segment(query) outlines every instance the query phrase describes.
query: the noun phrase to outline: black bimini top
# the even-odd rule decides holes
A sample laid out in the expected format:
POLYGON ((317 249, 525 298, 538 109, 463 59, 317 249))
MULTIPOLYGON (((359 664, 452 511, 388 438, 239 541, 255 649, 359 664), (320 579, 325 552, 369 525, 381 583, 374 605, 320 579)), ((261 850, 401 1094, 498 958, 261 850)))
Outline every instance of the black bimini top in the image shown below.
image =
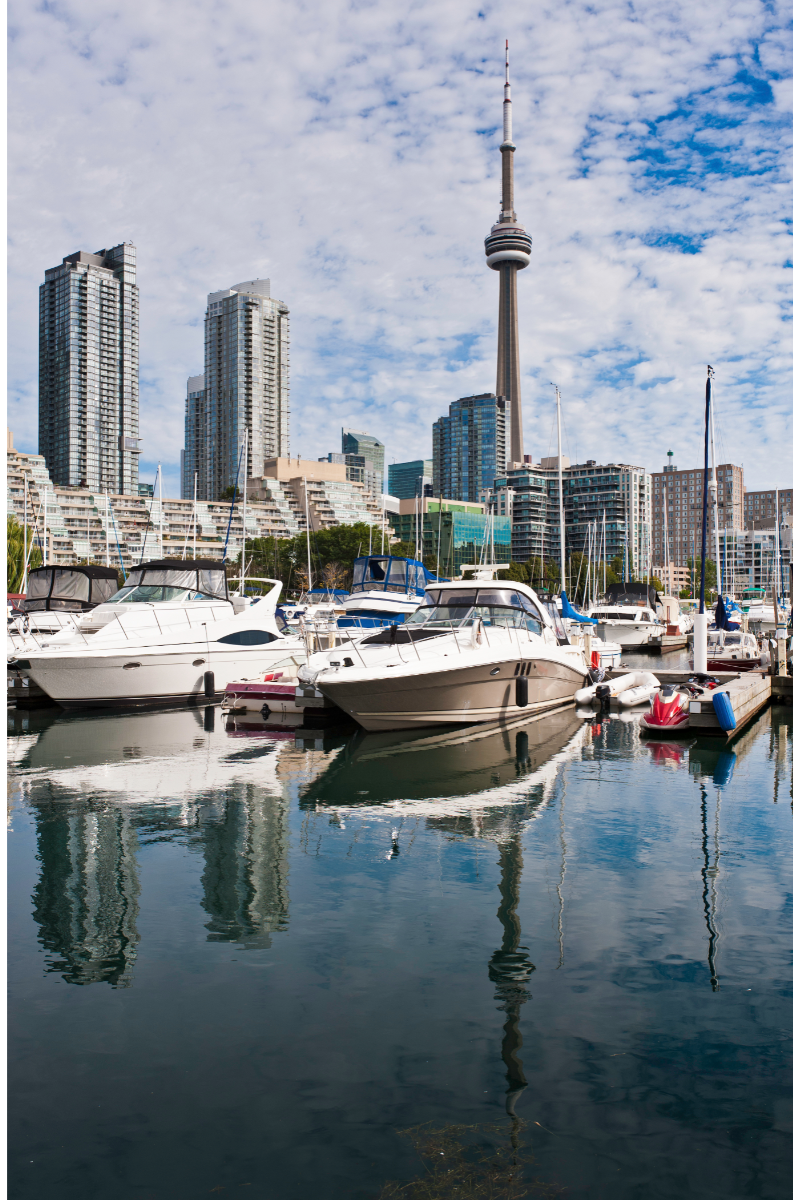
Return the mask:
POLYGON ((116 568, 89 565, 63 566, 48 565, 35 568, 29 572, 27 590, 24 607, 27 612, 62 610, 71 611, 85 611, 109 599, 118 589, 118 578, 116 568))
POLYGON ((609 585, 604 599, 606 603, 620 604, 633 603, 646 604, 653 608, 658 604, 660 599, 654 587, 644 583, 628 581, 609 585))

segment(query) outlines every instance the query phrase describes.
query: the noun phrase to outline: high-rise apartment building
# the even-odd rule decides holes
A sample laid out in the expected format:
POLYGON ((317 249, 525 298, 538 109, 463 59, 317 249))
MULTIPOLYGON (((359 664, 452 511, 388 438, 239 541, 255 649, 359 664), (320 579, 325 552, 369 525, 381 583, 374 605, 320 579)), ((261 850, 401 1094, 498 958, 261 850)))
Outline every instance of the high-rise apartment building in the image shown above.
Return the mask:
POLYGON ((65 257, 60 265, 45 271, 45 281, 40 287, 39 332, 39 450, 56 485, 88 487, 99 492, 137 495, 139 439, 139 295, 136 280, 136 248, 127 242, 95 253, 80 251, 65 257))
POLYGON ((383 493, 385 452, 385 446, 375 437, 365 432, 349 429, 342 429, 342 454, 346 456, 362 456, 365 460, 365 482, 375 496, 379 496, 383 493))
POLYGON ((414 460, 409 462, 399 463, 393 463, 388 466, 388 494, 399 499, 410 499, 416 497, 432 495, 433 460, 414 460))
POLYGON ((786 523, 791 524, 793 516, 793 489, 774 489, 755 491, 745 490, 743 500, 744 529, 758 529, 770 526, 774 527, 776 515, 776 490, 778 499, 778 514, 779 524, 784 523, 784 518, 790 518, 786 523))
POLYGON ((198 495, 200 483, 200 465, 207 462, 209 454, 207 421, 208 411, 206 403, 205 376, 201 374, 188 378, 185 411, 185 429, 184 448, 181 458, 181 496, 188 499, 194 497, 195 473, 197 473, 198 495))
MULTIPOLYGON (((651 478, 641 467, 617 463, 601 465, 594 460, 572 465, 566 456, 562 456, 562 491, 564 507, 566 556, 587 551, 590 537, 606 561, 627 559, 629 576, 644 577, 649 567, 652 535, 651 478)), ((483 490, 480 498, 501 517, 508 516, 512 522, 512 560, 522 562, 538 557, 546 561, 558 561, 560 554, 558 459, 553 457, 510 470, 495 480, 492 488, 483 490)))
POLYGON ((239 487, 247 476, 261 476, 265 460, 289 455, 289 309, 283 302, 270 298, 270 280, 255 279, 209 294, 205 323, 205 375, 191 378, 187 389, 186 434, 183 475, 193 489, 194 471, 198 473, 198 498, 214 501, 239 478, 239 487), (247 433, 247 464, 239 465, 247 433))
MULTIPOLYGON (((670 464, 660 472, 653 474, 653 562, 660 565, 671 562, 681 565, 701 554, 703 514, 704 469, 679 470, 670 464)), ((743 472, 740 466, 728 463, 717 467, 717 523, 720 533, 725 530, 742 530, 744 526, 744 498, 743 472)), ((710 488, 707 510, 707 552, 713 558, 714 514, 713 489, 710 488)))
POLYGON ((433 426, 433 494, 454 500, 478 502, 481 490, 492 487, 495 479, 506 468, 506 432, 507 407, 503 398, 489 393, 459 399, 450 405, 449 414, 438 419, 433 426))

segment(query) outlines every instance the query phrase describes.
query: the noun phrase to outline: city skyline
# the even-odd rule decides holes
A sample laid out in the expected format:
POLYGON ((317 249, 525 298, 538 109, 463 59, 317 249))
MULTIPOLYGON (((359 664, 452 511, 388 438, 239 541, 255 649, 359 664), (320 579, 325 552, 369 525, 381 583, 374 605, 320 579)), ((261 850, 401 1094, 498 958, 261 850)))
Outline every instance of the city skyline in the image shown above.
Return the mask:
POLYGON ((498 94, 505 37, 515 53, 514 98, 527 153, 517 162, 516 195, 534 241, 520 325, 526 443, 534 458, 548 454, 552 379, 563 387, 566 450, 572 458, 626 459, 656 471, 668 442, 688 469, 701 455, 703 364, 717 366, 717 408, 729 434, 724 458, 743 462, 752 487, 788 484, 787 233, 788 37, 782 8, 728 23, 718 3, 702 12, 680 3, 667 30, 653 7, 624 18, 607 6, 578 23, 571 6, 535 17, 455 15, 441 3, 412 18, 402 38, 378 9, 369 24, 319 8, 317 27, 300 37, 284 14, 247 14, 245 39, 221 22, 211 38, 202 13, 175 55, 174 27, 181 13, 125 12, 117 23, 87 9, 69 29, 47 10, 18 14, 12 42, 10 253, 10 421, 21 448, 35 450, 36 351, 31 316, 41 272, 70 249, 128 239, 138 245, 142 307, 142 479, 152 479, 159 449, 166 448, 165 483, 176 494, 186 377, 199 369, 197 342, 205 293, 230 279, 268 275, 293 312, 293 451, 311 458, 332 448, 341 424, 372 430, 396 458, 428 457, 428 428, 456 397, 492 389, 495 373, 497 296, 477 243, 497 194, 498 94), (86 145, 125 140, 131 151, 104 174, 76 168, 75 141, 86 145), (235 72, 209 51, 212 44, 235 50, 235 72), (371 170, 356 177, 351 165, 368 150, 371 170), (204 127, 202 140, 184 137, 193 121, 204 127))

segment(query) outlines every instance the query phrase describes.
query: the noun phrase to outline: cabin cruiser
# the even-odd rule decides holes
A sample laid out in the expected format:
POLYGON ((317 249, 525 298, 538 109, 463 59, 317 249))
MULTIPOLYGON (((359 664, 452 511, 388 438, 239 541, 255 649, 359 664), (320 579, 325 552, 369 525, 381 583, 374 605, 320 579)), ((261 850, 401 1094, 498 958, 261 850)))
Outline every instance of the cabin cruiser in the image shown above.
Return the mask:
POLYGON ((48 565, 32 569, 28 575, 26 595, 20 599, 17 611, 12 614, 8 624, 7 653, 14 654, 28 648, 36 650, 44 639, 48 639, 66 630, 72 630, 83 616, 105 602, 118 591, 118 577, 115 569, 101 566, 80 566, 68 567, 48 565))
POLYGON ((374 628, 400 622, 425 602, 425 587, 436 578, 420 561, 408 558, 376 554, 355 558, 353 570, 353 584, 350 595, 343 602, 344 615, 339 618, 339 627, 374 628))
POLYGON ((769 655, 767 649, 762 649, 756 637, 751 633, 744 633, 736 629, 728 631, 711 629, 707 633, 707 661, 706 670, 711 671, 744 671, 765 667, 769 662, 769 655))
POLYGON ((617 641, 624 650, 659 646, 667 627, 657 616, 657 607, 661 601, 651 585, 634 583, 621 583, 610 586, 604 598, 590 608, 587 615, 597 621, 596 632, 599 639, 617 641))
MULTIPOLYGON (((47 646, 10 661, 8 666, 32 681, 62 707, 69 708, 169 704, 213 698, 223 692, 228 682, 268 670, 271 664, 295 651, 306 652, 302 638, 287 637, 277 621, 276 606, 282 585, 278 580, 261 581, 272 585, 268 593, 237 612, 226 597, 225 569, 219 562, 205 568, 195 563, 169 564, 175 576, 185 567, 186 580, 156 583, 147 572, 101 608, 114 610, 107 621, 104 613, 94 627, 65 631, 47 646)), ((86 614, 88 620, 100 612, 86 614)))
POLYGON ((476 571, 477 578, 427 584, 424 604, 406 618, 404 625, 394 625, 360 638, 347 647, 312 656, 298 674, 302 684, 315 687, 368 730, 408 729, 434 724, 472 724, 518 717, 522 710, 531 714, 572 702, 575 691, 588 676, 582 647, 557 634, 551 617, 533 590, 522 584, 494 581, 494 568, 468 568, 476 571))

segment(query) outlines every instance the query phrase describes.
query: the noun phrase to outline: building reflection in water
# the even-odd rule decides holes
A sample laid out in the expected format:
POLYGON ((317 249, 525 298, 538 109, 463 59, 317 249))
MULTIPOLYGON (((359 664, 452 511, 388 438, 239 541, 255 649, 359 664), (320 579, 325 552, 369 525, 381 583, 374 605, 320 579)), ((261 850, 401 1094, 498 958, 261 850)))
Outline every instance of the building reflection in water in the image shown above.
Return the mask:
POLYGON ((289 914, 288 872, 289 842, 289 805, 284 798, 265 795, 263 789, 251 784, 240 784, 227 792, 221 819, 205 825, 203 832, 204 869, 202 874, 203 906, 210 918, 206 926, 210 941, 231 942, 248 949, 268 948, 272 943, 272 934, 287 929, 289 914))
POLYGON ((33 915, 39 926, 39 940, 47 952, 47 972, 59 972, 67 982, 80 985, 103 981, 115 987, 129 987, 139 941, 137 926, 139 887, 137 859, 138 838, 129 818, 121 809, 87 804, 79 807, 37 806, 36 817, 40 877, 33 894, 33 915))

